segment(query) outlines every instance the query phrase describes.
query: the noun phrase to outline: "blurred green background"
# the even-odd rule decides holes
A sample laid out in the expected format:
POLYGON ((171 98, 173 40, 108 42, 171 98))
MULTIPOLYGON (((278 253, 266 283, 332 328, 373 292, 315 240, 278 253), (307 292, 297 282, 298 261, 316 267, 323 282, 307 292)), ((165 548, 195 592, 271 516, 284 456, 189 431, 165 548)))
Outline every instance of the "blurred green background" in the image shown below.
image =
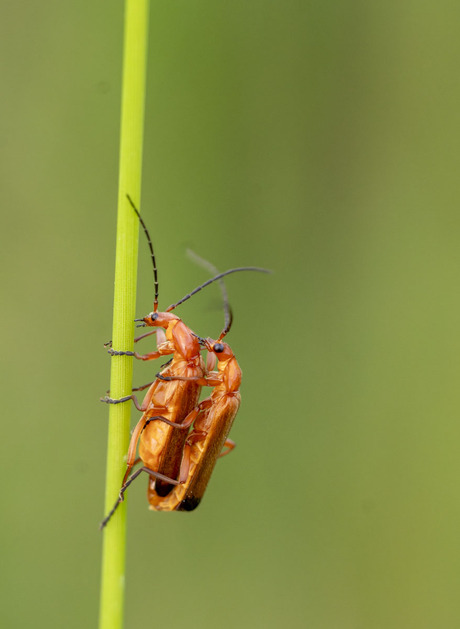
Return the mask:
MULTIPOLYGON (((227 284, 236 319, 229 340, 244 370, 243 402, 231 436, 239 445, 231 456, 219 462, 201 507, 193 513, 154 514, 146 509, 146 478, 131 488, 129 504, 126 627, 221 628, 418 629, 460 626, 459 388, 460 254, 460 109, 459 3, 268 0, 155 0, 151 10, 142 213, 152 231, 160 272, 160 306, 169 305, 207 277, 183 255, 188 245, 222 269, 246 264, 274 268, 274 276, 232 275, 227 284)), ((97 401, 108 386, 109 358, 101 345, 111 336, 117 182, 123 2, 97 2, 2 3, 0 124, 2 215, 0 239, 2 308, 2 480, 0 625, 7 628, 94 627, 97 623, 101 536, 97 528, 103 513, 107 408, 97 401)), ((214 335, 223 327, 217 287, 185 304, 179 312, 198 333, 214 335)), ((150 311, 153 298, 150 259, 141 239, 137 315, 150 311)), ((152 366, 135 365, 135 385, 150 380, 152 366)))

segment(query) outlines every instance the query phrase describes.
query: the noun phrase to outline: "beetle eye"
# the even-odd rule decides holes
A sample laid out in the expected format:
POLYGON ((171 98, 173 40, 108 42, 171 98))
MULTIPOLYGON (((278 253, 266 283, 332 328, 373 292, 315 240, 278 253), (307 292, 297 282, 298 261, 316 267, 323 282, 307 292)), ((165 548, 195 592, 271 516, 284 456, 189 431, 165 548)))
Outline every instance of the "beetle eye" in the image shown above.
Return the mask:
POLYGON ((153 313, 152 312, 150 316, 152 321, 156 321, 158 317, 158 313, 156 312, 153 313))
POLYGON ((221 343, 215 343, 213 346, 213 351, 216 353, 220 353, 224 351, 224 345, 221 343))

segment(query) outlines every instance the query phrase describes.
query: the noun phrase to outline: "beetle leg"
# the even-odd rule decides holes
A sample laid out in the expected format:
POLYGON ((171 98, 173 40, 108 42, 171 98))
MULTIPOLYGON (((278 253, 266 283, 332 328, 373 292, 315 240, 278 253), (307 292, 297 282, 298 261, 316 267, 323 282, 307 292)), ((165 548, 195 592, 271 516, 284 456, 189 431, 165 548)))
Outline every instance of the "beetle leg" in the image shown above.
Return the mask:
POLYGON ((143 334, 138 337, 134 338, 134 343, 136 343, 141 340, 147 337, 157 333, 157 330, 155 329, 153 330, 143 334))
MULTIPOLYGON (((124 484, 127 478, 133 467, 143 460, 139 457, 135 458, 137 459, 131 461, 131 462, 128 461, 127 465, 127 469, 123 478, 123 484, 124 484)), ((135 452, 134 450, 134 454, 135 456, 135 452)))
POLYGON ((182 458, 180 470, 179 479, 182 485, 188 479, 191 461, 191 456, 190 458, 191 450, 190 445, 186 444, 184 447, 183 457, 182 458))
POLYGON ((137 353, 132 351, 122 351, 114 350, 111 346, 107 351, 110 355, 115 356, 127 355, 128 356, 136 356, 137 353))
POLYGON ((145 361, 152 360, 158 358, 162 355, 159 351, 152 352, 145 354, 140 354, 134 351, 121 351, 111 348, 106 351, 112 356, 131 356, 136 358, 136 359, 145 361))
POLYGON ((232 451, 236 446, 235 442, 231 439, 227 439, 224 444, 224 445, 227 449, 222 451, 219 456, 218 458, 220 458, 226 455, 232 451))
POLYGON ((120 490, 119 500, 122 501, 124 500, 124 494, 129 485, 141 474, 139 473, 146 472, 150 476, 164 481, 171 484, 176 485, 181 484, 181 481, 173 479, 147 467, 143 466, 144 467, 139 468, 135 473, 130 476, 120 490))
MULTIPOLYGON (((144 338, 157 333, 157 330, 155 329, 136 338, 134 338, 134 341, 135 343, 139 341, 144 338)), ((109 342, 104 343, 104 347, 107 348, 111 348, 112 346, 112 340, 108 341, 109 342)))
POLYGON ((169 420, 162 416, 149 417, 146 421, 144 428, 153 420, 159 420, 173 427, 181 429, 188 429, 192 424, 195 420, 200 411, 202 410, 199 405, 186 416, 185 420, 181 423, 176 423, 169 420))
POLYGON ((143 411, 142 405, 140 405, 138 401, 136 396, 134 394, 118 399, 114 399, 107 396, 100 398, 100 401, 103 402, 110 404, 116 404, 125 402, 129 400, 132 400, 135 406, 139 411, 143 411))
POLYGON ((185 429, 190 427, 191 423, 193 423, 194 417, 193 417, 189 422, 187 418, 183 423, 176 423, 165 418, 166 417, 160 416, 156 416, 148 418, 147 420, 144 428, 152 421, 157 420, 161 421, 173 427, 175 427, 181 429, 185 429))
MULTIPOLYGON (((121 399, 114 399, 107 396, 100 398, 100 401, 110 404, 116 404, 132 400, 135 406, 139 411, 143 412, 147 410, 150 404, 152 398, 155 392, 155 386, 151 386, 150 390, 148 391, 143 400, 142 404, 139 404, 139 402, 134 394, 120 398, 121 399)), ((145 388, 149 385, 146 385, 138 389, 132 389, 135 390, 141 390, 145 388)), ((159 412, 164 412, 165 408, 161 408, 159 412)), ((149 384, 155 384, 155 380, 154 382, 149 384)))
POLYGON ((167 361, 167 362, 162 365, 161 364, 161 369, 163 369, 172 363, 173 359, 172 357, 171 359, 167 361))
POLYGON ((141 467, 134 473, 129 477, 123 485, 120 490, 118 499, 109 513, 100 524, 100 531, 104 528, 112 516, 115 512, 119 504, 124 501, 124 494, 126 490, 133 481, 143 472, 148 473, 152 477, 157 478, 174 485, 178 485, 182 482, 170 478, 160 473, 150 469, 146 467, 141 467))
POLYGON ((150 352, 146 354, 139 354, 138 352, 128 351, 121 351, 110 348, 106 351, 111 355, 114 356, 132 356, 139 360, 146 361, 153 360, 165 355, 170 355, 174 350, 169 345, 161 348, 156 351, 150 352))
POLYGON ((183 422, 177 423, 171 421, 162 416, 152 417, 146 420, 146 425, 152 420, 156 419, 164 422, 173 427, 176 427, 180 429, 188 429, 193 423, 199 414, 201 412, 205 409, 210 407, 212 404, 211 398, 206 398, 208 399, 203 400, 200 404, 187 415, 183 422))
POLYGON ((213 387, 217 386, 222 383, 221 377, 209 375, 207 377, 193 376, 188 377, 184 376, 165 376, 160 373, 157 373, 156 376, 157 379, 165 381, 190 381, 194 382, 199 385, 204 386, 209 386, 213 387))
POLYGON ((204 440, 206 437, 208 433, 205 431, 198 431, 194 430, 189 436, 187 439, 186 443, 187 445, 191 445, 195 442, 204 440))
POLYGON ((173 422, 169 420, 162 416, 152 416, 154 417, 150 417, 146 420, 145 425, 143 429, 144 430, 147 425, 151 422, 155 420, 158 420, 163 422, 173 427, 176 427, 181 429, 188 428, 190 424, 187 426, 183 424, 173 422))

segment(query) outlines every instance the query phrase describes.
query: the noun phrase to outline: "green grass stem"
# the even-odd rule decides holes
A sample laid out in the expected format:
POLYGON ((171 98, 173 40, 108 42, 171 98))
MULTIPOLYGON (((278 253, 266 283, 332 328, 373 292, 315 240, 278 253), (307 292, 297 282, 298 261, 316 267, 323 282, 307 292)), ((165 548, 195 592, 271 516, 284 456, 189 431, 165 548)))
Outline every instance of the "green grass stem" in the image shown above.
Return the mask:
MULTIPOLYGON (((125 9, 120 152, 114 300, 112 346, 120 350, 133 350, 137 269, 137 256, 139 227, 138 220, 126 197, 127 192, 139 208, 140 202, 144 121, 145 85, 147 53, 149 0, 126 0, 125 9)), ((126 533, 126 503, 122 503, 104 530, 102 561, 100 614, 99 629, 121 629, 123 625, 126 533)), ((106 483, 105 514, 112 507, 118 495, 126 465, 125 456, 128 448, 131 404, 110 405, 106 483)), ((133 361, 132 357, 118 356, 111 358, 111 396, 117 398, 131 394, 133 361)))

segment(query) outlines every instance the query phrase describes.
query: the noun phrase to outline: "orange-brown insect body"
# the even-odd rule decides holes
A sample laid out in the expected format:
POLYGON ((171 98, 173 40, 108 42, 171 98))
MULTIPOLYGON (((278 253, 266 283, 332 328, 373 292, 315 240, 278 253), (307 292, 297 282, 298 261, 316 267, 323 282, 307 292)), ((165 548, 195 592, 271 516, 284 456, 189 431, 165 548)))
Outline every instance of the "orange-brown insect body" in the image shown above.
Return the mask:
MULTIPOLYGON (((166 498, 157 495, 155 490, 151 490, 149 500, 151 510, 168 511, 176 510, 191 511, 199 505, 207 486, 217 460, 221 453, 240 405, 241 397, 239 391, 241 380, 241 370, 232 351, 226 343, 220 343, 224 350, 216 354, 218 361, 218 371, 209 373, 207 377, 199 382, 215 387, 210 397, 203 401, 197 409, 197 416, 192 430, 186 441, 181 469, 181 481, 185 480, 185 484, 176 486, 166 498)), ((216 342, 209 339, 205 342, 210 350, 216 346, 216 342)), ((149 484, 154 485, 151 478, 149 484)))
MULTIPOLYGON (((149 421, 151 417, 160 416, 179 425, 198 404, 201 388, 197 378, 204 377, 205 367, 200 353, 201 349, 197 338, 181 319, 174 314, 166 313, 152 313, 143 319, 147 326, 164 327, 166 335, 166 342, 159 344, 158 351, 146 355, 145 359, 173 353, 172 362, 161 372, 161 376, 192 378, 188 380, 178 380, 165 381, 158 379, 152 384, 145 398, 142 406, 146 408, 133 434, 128 455, 128 474, 130 469, 129 465, 134 459, 137 441, 139 438, 139 455, 145 466, 173 479, 178 478, 183 450, 188 431, 175 428, 160 420, 149 421)), ((172 489, 171 485, 159 479, 152 479, 154 483, 149 483, 148 497, 150 501, 151 486, 155 485, 159 495, 164 496, 172 489)))

